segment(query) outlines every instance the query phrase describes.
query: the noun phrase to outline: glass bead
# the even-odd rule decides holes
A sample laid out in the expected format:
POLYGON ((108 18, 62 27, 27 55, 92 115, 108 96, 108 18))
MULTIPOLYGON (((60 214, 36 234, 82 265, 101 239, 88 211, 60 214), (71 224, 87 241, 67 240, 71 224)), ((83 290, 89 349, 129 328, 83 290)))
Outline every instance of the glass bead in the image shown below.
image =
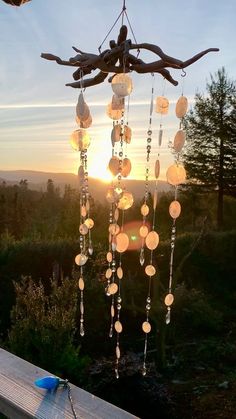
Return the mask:
POLYGON ((117 307, 118 310, 121 310, 121 304, 118 304, 117 307))
POLYGON ((113 330, 112 325, 109 332, 109 337, 112 338, 113 336, 113 330))
POLYGON ((171 244, 171 249, 174 249, 175 245, 172 241, 171 244))
POLYGON ((149 145, 146 147, 148 152, 150 152, 151 148, 151 146, 149 145))
POLYGON ((145 365, 142 370, 142 375, 145 376, 146 376, 147 372, 145 365))
POLYGON ((144 251, 143 247, 140 252, 140 265, 143 266, 145 261, 144 251))
POLYGON ((151 309, 151 305, 149 304, 146 305, 146 310, 150 310, 151 309))
POLYGON ((148 137, 147 140, 148 143, 151 143, 152 139, 151 137, 148 137))
POLYGON ((84 336, 85 334, 83 323, 81 323, 80 326, 80 336, 84 336))
POLYGON ((122 301, 121 297, 119 296, 118 295, 117 302, 119 303, 123 302, 122 301))
POLYGON ((146 301, 148 302, 146 303, 151 303, 151 298, 149 297, 147 297, 146 301))
POLYGON ((119 156, 122 157, 123 156, 123 152, 121 152, 123 151, 119 152, 119 156))
POLYGON ((152 130, 148 130, 147 134, 150 136, 152 134, 152 130))

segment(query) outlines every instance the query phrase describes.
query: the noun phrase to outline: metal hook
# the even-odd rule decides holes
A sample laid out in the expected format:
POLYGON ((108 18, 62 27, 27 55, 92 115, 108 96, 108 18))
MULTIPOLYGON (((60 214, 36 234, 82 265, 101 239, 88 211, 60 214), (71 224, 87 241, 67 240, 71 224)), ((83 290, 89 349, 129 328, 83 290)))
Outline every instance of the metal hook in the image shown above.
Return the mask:
POLYGON ((183 68, 182 71, 181 77, 185 77, 187 73, 186 72, 183 68))

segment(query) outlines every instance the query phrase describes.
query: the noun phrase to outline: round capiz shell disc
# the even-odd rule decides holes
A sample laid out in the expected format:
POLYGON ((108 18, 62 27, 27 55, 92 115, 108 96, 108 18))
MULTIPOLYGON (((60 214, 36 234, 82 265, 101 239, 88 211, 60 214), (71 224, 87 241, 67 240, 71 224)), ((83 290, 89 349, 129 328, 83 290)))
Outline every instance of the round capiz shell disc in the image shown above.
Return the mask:
POLYGON ((163 96, 158 96, 156 99, 156 112, 161 114, 163 115, 168 113, 169 106, 169 102, 168 99, 163 96))
POLYGON ((132 80, 128 75, 124 73, 119 73, 121 74, 117 74, 113 77, 111 86, 113 91, 116 96, 121 97, 129 96, 133 89, 132 80))
POLYGON ((84 223, 85 224, 81 224, 79 228, 79 231, 81 235, 86 235, 88 232, 88 228, 86 224, 84 223))
POLYGON ((87 229, 92 229, 94 225, 94 223, 93 219, 89 218, 87 218, 84 222, 84 224, 89 228, 87 229))
POLYGON ((114 325, 115 329, 117 333, 121 333, 123 328, 122 329, 122 325, 120 321, 118 320, 117 320, 114 325))
POLYGON ((166 173, 167 181, 170 184, 176 186, 180 184, 185 182, 186 178, 186 172, 183 166, 181 165, 173 164, 168 168, 166 173))
POLYGON ((184 145, 186 137, 186 132, 182 130, 178 130, 175 136, 174 141, 173 147, 176 153, 182 152, 181 151, 184 145))
POLYGON ((107 261, 110 263, 112 262, 112 257, 113 259, 112 255, 111 251, 110 253, 109 251, 106 256, 107 261))
POLYGON ((125 252, 128 248, 129 244, 129 238, 127 234, 125 233, 119 233, 116 237, 116 248, 117 252, 121 253, 125 252))
POLYGON ((82 254, 78 254, 75 258, 75 262, 78 266, 82 266, 85 265, 86 261, 87 263, 88 257, 86 255, 82 254))
POLYGON ((180 205, 179 201, 175 200, 173 201, 172 201, 169 207, 169 212, 170 216, 174 219, 178 218, 181 212, 181 203, 180 205))
POLYGON ((130 174, 132 166, 131 167, 131 162, 129 158, 124 158, 122 162, 121 171, 121 175, 124 177, 126 177, 130 174))
POLYGON ((146 275, 150 276, 154 276, 156 272, 156 270, 154 266, 152 265, 147 265, 145 269, 145 271, 146 275))
POLYGON ((174 301, 174 297, 173 294, 169 293, 170 294, 167 294, 164 301, 166 306, 170 306, 172 305, 174 301))
POLYGON ((160 162, 158 158, 155 163, 155 175, 156 179, 158 179, 160 174, 160 162))
POLYGON ((118 290, 118 285, 115 283, 111 283, 108 287, 108 292, 110 295, 114 295, 118 290))
POLYGON ((80 277, 78 283, 79 288, 82 292, 83 291, 85 286, 84 281, 82 277, 80 277))
POLYGON ((124 127, 123 140, 128 144, 132 143, 131 142, 132 135, 132 131, 130 127, 128 125, 124 125, 124 127))
POLYGON ((110 279, 112 275, 112 269, 110 268, 109 267, 106 271, 105 275, 106 279, 110 279))
POLYGON ((114 212, 114 220, 117 221, 118 221, 119 217, 119 210, 117 207, 114 212))
POLYGON ((89 147, 90 143, 90 138, 86 130, 80 129, 78 130, 76 130, 71 134, 70 139, 70 143, 73 149, 77 151, 83 151, 87 149, 89 147))
POLYGON ((150 333, 151 329, 151 326, 149 322, 148 321, 144 321, 146 322, 143 322, 142 327, 142 331, 143 329, 144 333, 150 333))
POLYGON ((142 225, 139 230, 139 233, 142 238, 145 238, 148 234, 149 231, 147 226, 146 225, 142 225))
POLYGON ((86 120, 81 120, 77 123, 80 124, 80 127, 86 129, 84 128, 89 128, 92 124, 92 118, 90 113, 89 116, 86 120))
POLYGON ((159 237, 158 233, 153 230, 154 231, 150 231, 147 236, 145 241, 146 245, 149 250, 153 250, 158 246, 159 242, 159 237))
POLYGON ((147 216, 149 212, 149 208, 147 204, 143 204, 141 207, 141 213, 143 216, 147 216))
POLYGON ((123 111, 124 110, 113 110, 112 107, 111 103, 109 104, 108 104, 107 108, 107 112, 106 112, 109 118, 114 119, 112 120, 117 120, 121 119, 123 111))
POLYGON ((133 196, 130 192, 124 192, 122 196, 119 200, 118 204, 118 208, 122 210, 126 210, 132 207, 134 201, 133 196))
POLYGON ((186 97, 185 96, 181 96, 178 100, 176 104, 176 110, 175 108, 176 116, 181 119, 182 118, 186 115, 188 107, 188 101, 186 97))
POLYGON ((122 267, 118 267, 117 270, 117 275, 118 279, 122 279, 123 277, 123 271, 122 267))
POLYGON ((106 196, 106 198, 109 203, 113 203, 117 200, 117 196, 116 193, 115 193, 113 188, 109 188, 107 191, 106 196))
POLYGON ((113 176, 119 175, 118 174, 120 169, 120 165, 118 157, 114 156, 110 159, 108 166, 109 169, 113 176))

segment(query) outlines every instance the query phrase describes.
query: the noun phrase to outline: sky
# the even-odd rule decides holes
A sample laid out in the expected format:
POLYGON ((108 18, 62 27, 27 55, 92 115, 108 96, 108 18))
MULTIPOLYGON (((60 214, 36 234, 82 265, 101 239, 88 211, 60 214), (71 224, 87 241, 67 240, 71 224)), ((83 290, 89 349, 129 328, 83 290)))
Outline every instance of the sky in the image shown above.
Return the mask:
MULTIPOLYGON (((79 163, 79 156, 71 147, 69 143, 70 134, 78 127, 75 121, 75 111, 79 90, 64 86, 72 80, 73 69, 40 58, 41 52, 49 52, 66 59, 75 55, 71 47, 75 46, 87 52, 95 53, 122 9, 123 0, 87 0, 83 2, 79 0, 33 0, 18 8, 10 6, 0 0, 0 170, 13 170, 22 169, 55 172, 76 173, 79 163)), ((154 97, 164 94, 170 101, 170 112, 162 120, 164 131, 163 143, 160 150, 161 170, 161 178, 165 178, 166 168, 174 161, 169 144, 173 139, 179 123, 174 112, 175 103, 182 92, 187 96, 191 107, 194 102, 194 96, 197 91, 204 93, 208 77, 224 65, 230 78, 235 79, 236 67, 235 41, 236 37, 236 0, 215 1, 211 0, 187 0, 162 2, 158 0, 126 0, 127 11, 137 42, 149 42, 160 46, 166 54, 184 60, 209 47, 219 47, 221 52, 211 53, 186 69, 188 75, 183 79, 180 71, 171 69, 172 76, 180 82, 177 87, 171 85, 156 73, 154 85, 154 97)), ((111 101, 112 91, 110 84, 106 80, 103 84, 86 89, 85 99, 90 108, 94 124, 88 129, 91 139, 91 144, 88 152, 89 172, 92 177, 107 178, 107 166, 111 153, 110 133, 112 128, 112 121, 106 116, 106 106, 111 101)), ((131 73, 134 87, 130 99, 129 123, 133 133, 131 144, 127 148, 127 154, 132 162, 131 178, 142 178, 145 174, 146 141, 149 115, 149 107, 152 84, 152 76, 131 73)), ((156 112, 153 116, 153 136, 150 169, 152 174, 158 151, 157 140, 160 117, 156 112)), ((157 60, 153 54, 141 53, 140 57, 146 61, 157 60)), ((114 29, 108 39, 116 39, 120 26, 120 22, 114 29)), ((104 49, 109 45, 105 42, 104 49)))

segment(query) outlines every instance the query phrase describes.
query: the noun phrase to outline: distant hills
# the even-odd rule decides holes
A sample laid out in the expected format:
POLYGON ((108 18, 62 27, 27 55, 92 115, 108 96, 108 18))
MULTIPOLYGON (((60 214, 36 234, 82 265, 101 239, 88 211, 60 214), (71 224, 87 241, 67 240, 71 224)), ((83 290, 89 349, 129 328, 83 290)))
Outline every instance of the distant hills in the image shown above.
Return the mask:
MULTIPOLYGON (((55 186, 60 188, 63 192, 65 185, 70 185, 74 188, 78 188, 78 180, 76 175, 71 173, 60 173, 44 172, 28 170, 20 170, 6 171, 0 170, 0 182, 6 181, 5 182, 10 185, 19 184, 21 179, 27 179, 29 188, 35 190, 41 190, 45 191, 48 179, 52 179, 55 186)), ((95 178, 89 178, 89 189, 91 194, 95 200, 104 201, 109 184, 95 178)), ((132 192, 135 198, 142 199, 144 192, 144 181, 140 180, 134 180, 126 179, 125 184, 128 191, 132 192)), ((166 181, 158 181, 158 187, 159 191, 169 191, 170 187, 166 181)), ((150 188, 152 192, 154 185, 154 181, 150 181, 150 188)))

